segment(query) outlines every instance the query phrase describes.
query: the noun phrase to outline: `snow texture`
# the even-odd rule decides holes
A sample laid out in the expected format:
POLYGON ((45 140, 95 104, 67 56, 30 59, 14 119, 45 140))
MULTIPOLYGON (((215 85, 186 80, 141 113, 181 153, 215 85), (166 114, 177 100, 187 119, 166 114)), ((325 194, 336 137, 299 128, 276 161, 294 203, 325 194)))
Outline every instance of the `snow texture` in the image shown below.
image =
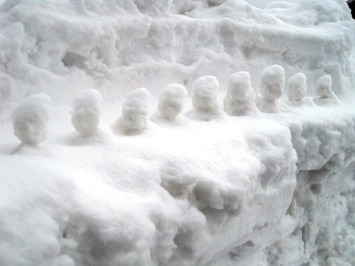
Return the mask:
POLYGON ((285 72, 283 67, 279 65, 272 65, 265 68, 262 72, 260 78, 260 90, 261 96, 259 99, 258 105, 259 109, 263 112, 270 113, 275 113, 280 112, 280 109, 278 100, 282 95, 285 83, 285 72))
POLYGON ((13 123, 13 127, 15 136, 24 144, 36 145, 43 141, 47 138, 48 130, 48 126, 51 107, 52 102, 48 95, 44 94, 36 94, 26 98, 22 103, 17 106, 12 115, 13 123))
POLYGON ((159 99, 158 108, 160 117, 166 120, 170 121, 175 120, 175 119, 183 110, 185 100, 187 97, 187 91, 185 87, 183 85, 179 84, 170 84, 164 88, 160 93, 159 95, 159 99))
MULTIPOLYGON (((355 265, 355 130, 354 88, 355 84, 354 23, 344 0, 326 0, 250 1, 256 7, 242 0, 156 0, 112 1, 0 0, 0 266, 118 266, 303 266, 307 265, 342 266, 355 265), (240 77, 241 88, 254 89, 260 109, 273 112, 241 116, 225 116, 219 99, 228 94, 231 74, 242 71, 249 72, 250 83, 240 77), (70 111, 77 103, 90 109, 97 104, 82 104, 86 88, 94 88, 102 94, 103 103, 98 132, 87 138, 73 132, 74 141, 68 141, 68 133, 73 131, 70 111), (184 84, 190 97, 186 102, 187 118, 180 114, 172 121, 161 118, 159 108, 160 90, 170 84, 184 84), (289 102, 286 93, 281 96, 284 80, 301 71, 307 77, 307 95, 300 101, 289 102), (12 111, 19 122, 20 135, 36 143, 43 140, 46 130, 51 129, 44 145, 19 145, 9 118, 12 111), (317 80, 325 75, 332 78, 322 78, 320 83, 333 92, 329 97, 317 96, 317 80), (161 120, 158 124, 148 120, 151 102, 161 120), (54 102, 49 121, 50 99, 36 93, 47 93, 54 102), (29 120, 32 131, 24 131, 29 120)), ((234 112, 242 106, 231 101, 224 107, 234 112)))
POLYGON ((99 129, 100 118, 103 110, 102 97, 100 93, 96 90, 92 89, 88 89, 81 93, 79 97, 74 100, 72 108, 72 118, 71 120, 72 124, 77 131, 84 136, 89 136, 93 135, 97 133, 99 129))
POLYGON ((208 121, 220 117, 222 114, 221 106, 218 101, 219 89, 219 83, 216 77, 211 75, 207 76, 203 76, 194 81, 192 85, 191 99, 194 110, 191 110, 188 114, 189 117, 193 119, 208 121))
POLYGON ((122 114, 120 118, 116 122, 113 129, 117 132, 120 132, 127 135, 134 135, 142 133, 146 129, 149 115, 151 107, 151 94, 147 89, 143 88, 138 88, 129 93, 126 98, 122 105, 122 114))
POLYGON ((226 113, 232 116, 237 116, 257 113, 257 109, 255 103, 255 94, 251 84, 249 72, 242 71, 232 74, 229 79, 229 83, 226 96, 224 100, 224 109, 226 113))

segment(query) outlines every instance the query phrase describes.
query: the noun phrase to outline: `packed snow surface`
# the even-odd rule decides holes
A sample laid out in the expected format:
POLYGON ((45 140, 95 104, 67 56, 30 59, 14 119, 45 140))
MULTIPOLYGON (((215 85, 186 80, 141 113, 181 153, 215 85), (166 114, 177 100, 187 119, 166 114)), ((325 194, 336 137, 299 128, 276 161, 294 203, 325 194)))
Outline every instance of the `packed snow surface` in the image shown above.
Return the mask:
POLYGON ((101 1, 7 0, 0 3, 0 266, 161 266, 302 266, 306 265, 347 266, 355 265, 355 124, 354 89, 355 84, 354 23, 344 0, 255 1, 251 0, 136 0, 101 1))

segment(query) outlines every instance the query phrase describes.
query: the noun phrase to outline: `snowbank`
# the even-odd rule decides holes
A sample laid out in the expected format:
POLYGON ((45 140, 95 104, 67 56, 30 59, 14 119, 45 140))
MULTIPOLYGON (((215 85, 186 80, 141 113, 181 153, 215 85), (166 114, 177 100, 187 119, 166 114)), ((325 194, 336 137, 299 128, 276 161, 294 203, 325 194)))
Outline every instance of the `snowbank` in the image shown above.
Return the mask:
MULTIPOLYGON (((179 126, 154 127, 138 136, 115 136, 107 131, 102 137, 104 141, 97 143, 89 139, 74 145, 69 142, 70 123, 65 127, 58 126, 58 121, 70 121, 70 114, 63 116, 63 109, 57 110, 52 117, 57 127, 54 135, 39 148, 25 146, 13 153, 17 140, 9 136, 7 145, 2 144, 0 176, 2 181, 0 207, 2 240, 0 247, 0 265, 243 265, 300 265, 307 262, 323 265, 332 261, 352 265, 354 256, 354 187, 353 172, 355 111, 340 107, 334 108, 313 107, 296 109, 290 113, 261 115, 261 117, 229 117, 224 121, 195 121, 179 126)), ((10 133, 11 128, 2 127, 3 131, 10 133)))
POLYGON ((229 75, 237 71, 248 71, 251 75, 253 87, 257 89, 259 85, 258 77, 265 67, 272 64, 281 64, 285 69, 288 77, 300 71, 306 73, 309 86, 313 84, 321 75, 330 74, 334 82, 334 91, 341 96, 347 96, 354 84, 353 60, 349 60, 353 46, 354 30, 349 10, 343 0, 329 0, 321 2, 304 0, 288 5, 269 7, 265 12, 242 1, 152 1, 99 1, 95 0, 83 1, 56 1, 52 0, 40 1, 12 1, 8 0, 0 5, 1 19, 0 46, 1 50, 0 63, 0 79, 9 79, 13 101, 21 98, 29 92, 45 92, 58 102, 65 103, 70 102, 82 89, 95 88, 101 91, 105 99, 115 99, 138 87, 145 87, 154 94, 170 83, 184 84, 189 90, 193 81, 200 76, 213 74, 221 81, 222 89, 226 86, 229 75), (307 19, 314 17, 315 23, 300 25, 280 19, 282 13, 287 18, 292 19, 291 14, 300 14, 307 19), (310 17, 309 12, 316 13, 310 17))
MULTIPOLYGON (((7 0, 0 4, 0 240, 0 266, 118 266, 166 265, 170 266, 221 265, 275 266, 322 265, 354 265, 355 251, 355 188, 354 170, 355 108, 350 104, 354 98, 354 24, 343 1, 292 1, 270 4, 263 11, 243 1, 221 0, 145 1, 7 0), (52 98, 54 106, 49 120, 49 102, 43 106, 35 101, 33 109, 44 124, 39 145, 21 145, 15 136, 9 116, 15 105, 23 98, 43 91, 52 98), (258 112, 254 104, 254 95, 264 94, 268 82, 275 87, 270 100, 277 103, 276 113, 258 112), (285 81, 298 93, 297 104, 291 104, 282 93, 285 81), (326 86, 332 97, 319 97, 322 102, 315 105, 312 100, 320 86, 326 86), (269 65, 277 65, 276 74, 280 79, 259 78, 269 65), (238 100, 254 111, 252 116, 240 111, 238 100), (149 120, 151 114, 158 109, 159 115, 166 114, 168 119, 149 120), (162 93, 156 97, 169 84, 174 84, 171 94, 162 93), (224 96, 227 114, 222 111, 221 101, 224 96), (190 94, 184 107, 186 91, 190 94), (73 125, 81 134, 74 132, 73 125)), ((26 123, 30 118, 27 106, 32 100, 18 108, 26 123)))

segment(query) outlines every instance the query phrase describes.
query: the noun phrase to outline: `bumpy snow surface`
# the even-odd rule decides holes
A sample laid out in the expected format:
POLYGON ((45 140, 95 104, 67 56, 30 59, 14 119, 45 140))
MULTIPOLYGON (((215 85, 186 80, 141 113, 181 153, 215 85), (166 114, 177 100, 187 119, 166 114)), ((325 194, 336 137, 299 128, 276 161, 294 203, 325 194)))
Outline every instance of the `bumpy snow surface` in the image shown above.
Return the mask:
POLYGON ((237 266, 350 266, 355 265, 355 59, 354 24, 344 0, 303 0, 286 2, 229 0, 7 0, 0 3, 0 266, 237 266))

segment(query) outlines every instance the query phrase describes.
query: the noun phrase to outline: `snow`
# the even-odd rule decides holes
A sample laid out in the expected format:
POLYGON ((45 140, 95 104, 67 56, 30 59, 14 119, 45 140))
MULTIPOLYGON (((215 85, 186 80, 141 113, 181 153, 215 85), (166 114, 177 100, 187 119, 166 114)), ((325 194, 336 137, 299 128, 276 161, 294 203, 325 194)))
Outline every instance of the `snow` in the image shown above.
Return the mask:
POLYGON ((93 135, 97 133, 99 128, 100 119, 103 107, 102 104, 102 98, 101 94, 97 91, 92 89, 89 89, 82 92, 80 96, 76 99, 75 99, 73 103, 72 118, 71 120, 74 127, 78 132, 84 136, 89 136, 93 135))
POLYGON ((34 94, 27 98, 21 103, 17 106, 12 115, 14 133, 18 139, 22 141, 22 143, 27 144, 34 145, 38 144, 46 139, 48 132, 48 123, 50 112, 51 104, 51 100, 48 95, 42 94, 34 94))
POLYGON ((147 89, 143 88, 138 88, 128 94, 125 100, 122 105, 122 114, 113 127, 116 132, 128 135, 133 135, 142 133, 146 129, 148 121, 148 117, 150 110, 151 105, 150 100, 150 93, 147 89))
POLYGON ((355 191, 354 168, 355 164, 354 53, 354 23, 345 2, 341 0, 275 2, 271 1, 198 0, 166 1, 99 1, 7 0, 0 5, 0 265, 5 266, 111 266, 115 265, 135 266, 156 265, 179 266, 244 266, 355 265, 355 191))
POLYGON ((249 72, 241 71, 236 73, 235 73, 230 76, 229 81, 226 98, 225 96, 224 101, 224 109, 226 113, 232 116, 241 115, 253 114, 257 112, 257 109, 255 103, 255 94, 251 84, 249 72))
POLYGON ((260 78, 260 90, 261 96, 258 100, 258 106, 261 111, 269 113, 276 113, 280 111, 278 100, 282 95, 285 82, 285 71, 283 67, 279 65, 272 65, 265 68, 262 72, 260 78))
POLYGON ((296 101, 300 101, 306 96, 307 88, 307 84, 306 80, 307 80, 306 76, 302 73, 296 73, 288 79, 287 89, 288 93, 288 98, 290 102, 296 101))
POLYGON ((302 73, 300 72, 293 75, 288 79, 287 86, 288 102, 289 106, 296 107, 307 106, 314 107, 315 105, 313 98, 309 96, 307 96, 307 77, 302 73))
POLYGON ((187 91, 185 87, 183 85, 179 84, 169 84, 160 92, 159 97, 159 101, 158 105, 159 115, 162 119, 167 120, 175 120, 178 115, 183 111, 184 103, 187 97, 187 91))
POLYGON ((186 115, 192 119, 201 120, 207 121, 218 118, 222 115, 222 108, 217 98, 219 93, 219 82, 215 76, 210 75, 208 76, 203 76, 198 78, 192 85, 191 99, 194 109, 189 111, 186 115))
POLYGON ((318 96, 315 99, 316 103, 319 105, 339 104, 341 102, 340 101, 332 89, 332 78, 329 74, 321 76, 317 81, 316 86, 316 91, 318 96))

